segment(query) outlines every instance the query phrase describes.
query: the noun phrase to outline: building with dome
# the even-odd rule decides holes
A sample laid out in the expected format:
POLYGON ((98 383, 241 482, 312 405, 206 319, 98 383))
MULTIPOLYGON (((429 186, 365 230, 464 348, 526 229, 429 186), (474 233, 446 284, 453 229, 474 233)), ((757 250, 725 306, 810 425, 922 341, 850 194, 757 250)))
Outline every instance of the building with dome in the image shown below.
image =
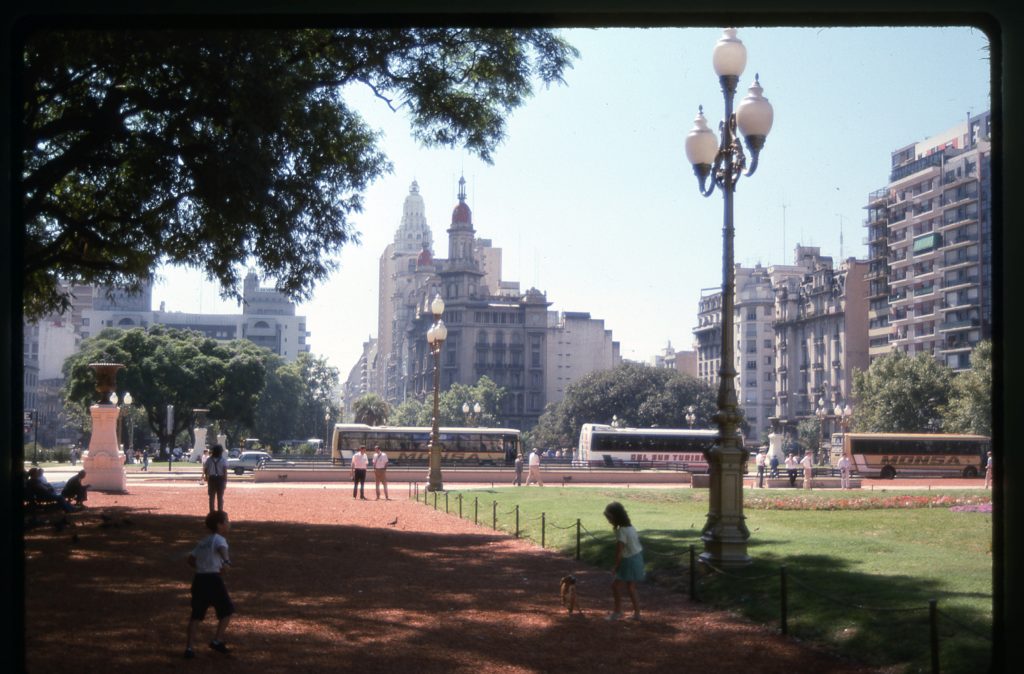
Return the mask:
POLYGON ((522 292, 518 282, 501 280, 501 249, 493 246, 491 240, 477 237, 472 211, 466 201, 466 180, 460 177, 456 202, 448 227, 448 258, 437 258, 417 181, 411 184, 394 239, 380 257, 378 335, 365 341, 363 353, 342 389, 346 408, 363 393, 377 393, 394 405, 411 398, 427 399, 433 392, 433 362, 425 337, 433 319, 428 304, 438 294, 446 303, 443 319, 449 331, 441 357, 441 390, 455 383, 473 385, 485 374, 508 392, 501 410, 487 412, 498 415, 502 425, 526 429, 534 425, 548 403, 560 400, 568 383, 592 371, 610 368, 619 362, 619 346, 601 320, 591 319, 589 313, 551 311, 547 295, 534 287, 522 292))

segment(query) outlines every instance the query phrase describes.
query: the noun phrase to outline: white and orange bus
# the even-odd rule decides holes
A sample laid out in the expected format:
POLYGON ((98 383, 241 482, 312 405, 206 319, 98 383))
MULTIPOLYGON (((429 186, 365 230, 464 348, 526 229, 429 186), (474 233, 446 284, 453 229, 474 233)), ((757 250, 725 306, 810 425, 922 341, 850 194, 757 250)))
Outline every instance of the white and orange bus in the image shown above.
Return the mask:
POLYGON ((713 447, 718 435, 718 430, 703 430, 656 428, 620 428, 602 424, 585 423, 581 429, 578 447, 578 461, 587 465, 608 467, 623 465, 636 467, 653 466, 657 464, 675 464, 693 472, 703 473, 708 471, 707 452, 713 447))
MULTIPOLYGON (((371 454, 374 447, 379 446, 388 456, 391 463, 396 465, 426 463, 429 457, 429 446, 432 429, 428 427, 397 427, 339 423, 334 426, 331 443, 332 460, 348 463, 361 445, 371 454)), ((502 465, 514 459, 519 450, 520 431, 516 429, 494 428, 440 427, 439 433, 442 461, 475 465, 502 465)))
POLYGON ((865 477, 878 477, 890 480, 898 475, 908 477, 976 477, 983 474, 987 453, 991 446, 990 437, 976 435, 890 433, 845 433, 843 439, 843 453, 849 457, 854 471, 865 477))

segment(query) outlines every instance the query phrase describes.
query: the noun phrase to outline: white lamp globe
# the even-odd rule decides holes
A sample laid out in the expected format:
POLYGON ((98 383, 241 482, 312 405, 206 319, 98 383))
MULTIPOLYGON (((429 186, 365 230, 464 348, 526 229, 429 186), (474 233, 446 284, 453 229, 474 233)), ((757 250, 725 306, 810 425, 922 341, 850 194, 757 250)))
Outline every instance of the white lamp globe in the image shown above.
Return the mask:
POLYGON ((718 140, 714 132, 709 128, 701 108, 694 121, 694 126, 688 134, 685 143, 685 150, 688 161, 695 166, 713 164, 718 151, 718 140))
POLYGON ((741 40, 736 37, 737 32, 735 28, 726 28, 722 36, 716 44, 713 51, 713 66, 716 73, 719 77, 728 76, 740 76, 745 68, 747 58, 746 49, 741 40))
POLYGON ((428 344, 433 345, 437 339, 437 325, 432 325, 427 332, 427 338, 428 344))
POLYGON ((443 321, 444 320, 439 320, 436 326, 435 335, 436 341, 441 342, 445 341, 447 334, 447 329, 443 321))
POLYGON ((737 124, 744 136, 766 136, 772 127, 773 119, 773 109, 767 98, 763 97, 763 90, 759 83, 758 77, 756 74, 753 85, 749 88, 747 96, 740 103, 736 112, 737 124))
POLYGON ((443 314, 445 306, 445 304, 443 300, 438 293, 433 300, 430 305, 431 311, 435 316, 443 314))

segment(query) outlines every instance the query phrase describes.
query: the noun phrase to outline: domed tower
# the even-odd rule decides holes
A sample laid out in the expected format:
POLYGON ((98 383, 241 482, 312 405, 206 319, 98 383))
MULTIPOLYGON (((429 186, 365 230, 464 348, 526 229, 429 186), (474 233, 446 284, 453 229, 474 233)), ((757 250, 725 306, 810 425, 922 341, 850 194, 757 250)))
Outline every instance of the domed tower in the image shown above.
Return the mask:
POLYGON ((475 231, 473 227, 471 210, 465 201, 466 197, 466 180, 460 176, 458 197, 459 201, 453 211, 451 225, 447 231, 449 236, 448 261, 451 269, 471 269, 476 268, 473 252, 475 231))

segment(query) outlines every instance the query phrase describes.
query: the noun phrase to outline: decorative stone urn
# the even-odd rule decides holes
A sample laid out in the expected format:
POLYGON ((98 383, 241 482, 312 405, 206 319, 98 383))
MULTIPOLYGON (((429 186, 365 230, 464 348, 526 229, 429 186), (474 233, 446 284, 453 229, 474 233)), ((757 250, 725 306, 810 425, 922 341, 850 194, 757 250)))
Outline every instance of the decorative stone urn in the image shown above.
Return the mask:
POLYGON ((100 397, 99 403, 91 406, 92 432, 89 446, 83 457, 83 466, 86 472, 85 482, 92 490, 127 493, 124 464, 124 454, 119 447, 117 429, 121 408, 109 402, 110 394, 117 390, 117 372, 126 367, 121 363, 92 363, 88 366, 93 369, 96 379, 96 389, 100 397))

